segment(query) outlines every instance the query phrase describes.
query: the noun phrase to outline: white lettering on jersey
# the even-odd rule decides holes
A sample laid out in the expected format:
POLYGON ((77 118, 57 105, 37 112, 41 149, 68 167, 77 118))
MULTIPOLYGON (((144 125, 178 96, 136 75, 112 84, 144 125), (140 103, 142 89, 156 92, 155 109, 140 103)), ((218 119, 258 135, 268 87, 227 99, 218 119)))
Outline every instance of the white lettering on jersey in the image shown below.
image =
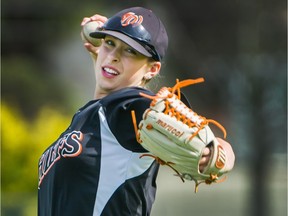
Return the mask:
POLYGON ((52 146, 43 153, 40 159, 38 168, 39 172, 38 183, 38 187, 39 187, 45 176, 53 166, 54 165, 56 161, 60 160, 61 158, 70 157, 77 157, 82 151, 82 146, 81 141, 83 140, 83 136, 82 132, 78 131, 74 131, 72 132, 67 134, 63 137, 61 138, 52 146))

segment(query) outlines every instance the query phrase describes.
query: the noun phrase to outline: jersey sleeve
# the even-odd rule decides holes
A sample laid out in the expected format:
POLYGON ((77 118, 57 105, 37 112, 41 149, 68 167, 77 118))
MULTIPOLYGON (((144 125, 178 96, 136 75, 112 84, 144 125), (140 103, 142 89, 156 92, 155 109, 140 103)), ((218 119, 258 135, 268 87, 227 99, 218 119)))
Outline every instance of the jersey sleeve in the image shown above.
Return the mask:
POLYGON ((126 89, 122 91, 118 92, 118 96, 117 94, 112 95, 111 101, 104 105, 105 109, 105 113, 109 127, 111 131, 118 141, 125 149, 130 150, 134 152, 147 152, 137 141, 133 123, 132 118, 131 111, 134 110, 136 115, 137 127, 142 118, 143 114, 146 109, 150 106, 151 100, 143 97, 139 95, 139 92, 143 91, 147 94, 153 95, 153 93, 143 89, 137 88, 133 88, 131 89, 126 89))

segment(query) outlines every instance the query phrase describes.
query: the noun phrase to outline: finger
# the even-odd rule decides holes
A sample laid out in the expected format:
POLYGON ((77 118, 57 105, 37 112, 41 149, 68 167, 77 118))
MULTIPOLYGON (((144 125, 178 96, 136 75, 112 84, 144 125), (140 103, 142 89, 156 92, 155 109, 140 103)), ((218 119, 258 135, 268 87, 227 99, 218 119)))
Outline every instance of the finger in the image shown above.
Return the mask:
POLYGON ((201 166, 203 165, 199 166, 199 171, 202 173, 204 170, 205 166, 201 166))
POLYGON ((207 147, 205 148, 204 149, 202 155, 203 156, 211 155, 210 154, 211 152, 209 148, 207 147))
POLYGON ((207 165, 208 161, 209 161, 209 157, 205 157, 207 156, 203 157, 202 157, 199 162, 199 165, 207 165))
POLYGON ((81 27, 82 26, 89 22, 94 21, 99 21, 101 23, 105 23, 107 21, 107 17, 97 14, 90 17, 84 17, 81 23, 81 27))
POLYGON ((103 22, 103 23, 107 21, 107 17, 97 14, 95 15, 94 15, 90 17, 91 21, 99 21, 103 22))
POLYGON ((91 21, 91 18, 87 17, 84 17, 81 23, 81 27, 82 26, 91 21))
POLYGON ((97 48, 90 43, 84 43, 85 48, 90 52, 94 52, 98 50, 97 48))
POLYGON ((207 165, 208 164, 201 164, 203 165, 199 165, 199 171, 202 172, 203 172, 205 168, 207 165))
POLYGON ((202 157, 199 162, 199 171, 202 172, 203 172, 205 168, 208 164, 210 157, 202 157))

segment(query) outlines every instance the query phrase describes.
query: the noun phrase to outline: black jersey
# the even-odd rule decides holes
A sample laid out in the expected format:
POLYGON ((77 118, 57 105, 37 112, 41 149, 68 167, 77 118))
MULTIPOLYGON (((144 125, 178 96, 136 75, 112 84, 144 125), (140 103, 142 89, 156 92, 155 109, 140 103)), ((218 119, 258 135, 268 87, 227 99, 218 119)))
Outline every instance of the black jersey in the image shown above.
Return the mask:
POLYGON ((142 118, 142 114, 149 106, 150 100, 140 96, 138 92, 152 93, 141 88, 132 87, 117 91, 99 100, 90 101, 75 114, 69 127, 42 155, 39 162, 38 205, 38 216, 125 216, 150 215, 156 192, 156 178, 159 166, 151 157, 138 158, 146 152, 136 140, 131 115, 131 110, 135 110, 138 122, 142 118))

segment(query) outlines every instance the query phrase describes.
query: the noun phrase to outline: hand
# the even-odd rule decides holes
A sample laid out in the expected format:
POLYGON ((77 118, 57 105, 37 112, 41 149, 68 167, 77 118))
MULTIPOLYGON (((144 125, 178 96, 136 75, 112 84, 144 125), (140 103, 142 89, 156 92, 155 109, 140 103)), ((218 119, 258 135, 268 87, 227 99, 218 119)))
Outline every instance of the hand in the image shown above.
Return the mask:
MULTIPOLYGON (((82 28, 85 24, 86 24, 93 21, 93 22, 97 22, 99 27, 100 27, 107 21, 107 17, 97 14, 94 15, 90 17, 84 17, 81 23, 82 28)), ((84 47, 92 54, 92 57, 97 57, 98 51, 99 49, 100 48, 95 46, 86 39, 83 34, 83 31, 81 31, 81 37, 84 43, 84 47)))
POLYGON ((199 162, 199 171, 202 172, 203 172, 206 166, 207 166, 211 156, 211 152, 210 148, 206 147, 203 152, 202 157, 199 162))
MULTIPOLYGON (((224 148, 226 153, 227 159, 226 169, 228 170, 232 170, 234 166, 235 160, 235 155, 232 148, 230 144, 224 140, 220 138, 216 138, 220 145, 224 148)), ((199 171, 202 172, 203 172, 205 168, 210 160, 211 154, 211 150, 207 147, 206 147, 203 152, 202 157, 199 162, 199 171)))

